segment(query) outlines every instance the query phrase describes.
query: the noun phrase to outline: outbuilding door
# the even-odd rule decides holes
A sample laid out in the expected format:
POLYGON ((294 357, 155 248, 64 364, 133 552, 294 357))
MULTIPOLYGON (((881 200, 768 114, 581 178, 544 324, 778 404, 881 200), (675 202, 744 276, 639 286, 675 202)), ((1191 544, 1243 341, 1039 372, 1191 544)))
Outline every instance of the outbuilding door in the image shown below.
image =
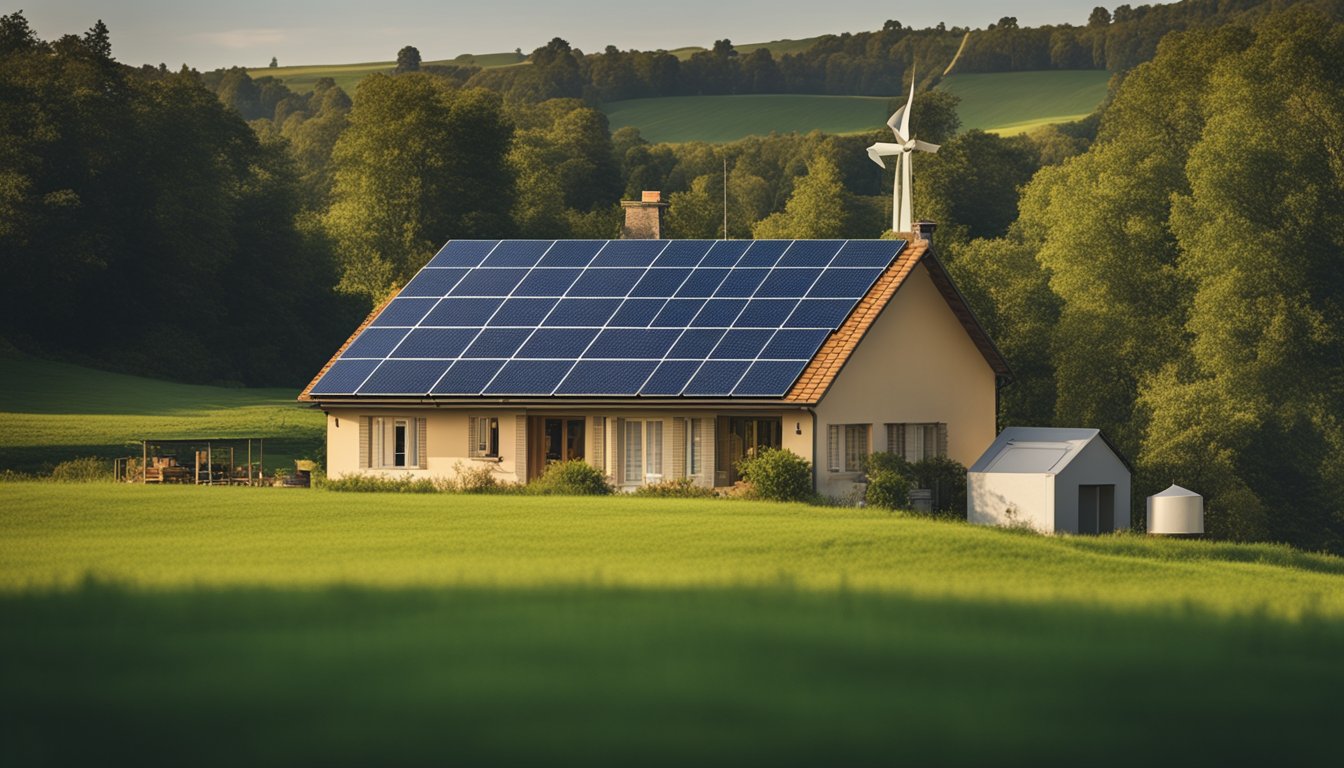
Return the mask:
POLYGON ((1085 534, 1110 533, 1115 531, 1114 509, 1115 487, 1113 483, 1106 485, 1080 485, 1078 505, 1078 533, 1085 534))

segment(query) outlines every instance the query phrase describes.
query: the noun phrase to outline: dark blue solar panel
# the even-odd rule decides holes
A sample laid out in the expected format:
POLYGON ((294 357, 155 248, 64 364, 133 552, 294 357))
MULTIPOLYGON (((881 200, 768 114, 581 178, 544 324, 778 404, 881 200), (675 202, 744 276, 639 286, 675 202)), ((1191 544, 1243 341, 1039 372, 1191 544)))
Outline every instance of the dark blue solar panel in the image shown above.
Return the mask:
POLYGON ((732 393, 736 396, 753 396, 774 397, 787 392, 806 366, 809 361, 756 361, 748 370, 738 383, 732 393))
POLYGON ((752 241, 736 240, 734 241, 717 241, 699 264, 703 267, 732 267, 736 265, 744 252, 751 246, 752 241))
POLYGON ((648 267, 669 242, 664 240, 616 240, 609 243, 590 265, 596 267, 648 267))
POLYGON ((747 303, 746 307, 733 324, 737 327, 747 327, 776 328, 783 324, 798 303, 797 299, 753 299, 747 303))
POLYGON ((665 304, 665 299, 627 299, 609 321, 608 325, 615 327, 647 327, 665 304))
POLYGON ((501 299, 475 298, 448 298, 443 300, 426 316, 422 325, 427 326, 482 326, 503 303, 501 299))
POLYGON ((621 303, 621 299, 564 299, 559 302, 551 314, 544 322, 543 326, 604 326, 621 303))
POLYGON ((732 392, 738 381, 750 365, 747 361, 710 360, 705 362, 691 379, 682 394, 688 396, 727 396, 732 392))
POLYGON ((759 240, 753 242, 750 248, 742 257, 736 266, 741 267, 773 267, 792 241, 782 240, 759 240))
POLYGON ((679 395, 691 377, 698 369, 701 361, 691 360, 669 360, 660 364, 656 370, 644 385, 639 394, 646 396, 674 396, 679 395))
POLYGON ((755 359, 774 333, 774 329, 734 329, 727 332, 710 356, 714 359, 755 359))
POLYGON ((314 395, 330 395, 353 394, 359 386, 379 364, 379 360, 337 360, 309 392, 314 395))
POLYGON ((647 271, 632 290, 630 295, 636 297, 655 297, 664 298, 672 296, 686 278, 688 270, 682 269, 671 269, 655 268, 647 271))
POLYGON ((587 267, 600 250, 608 241, 599 241, 562 240, 556 242, 546 254, 537 264, 542 267, 587 267))
POLYGON ((528 274, 528 270, 519 268, 504 268, 500 269, 477 269, 470 271, 450 293, 454 296, 491 296, 506 297, 510 295, 524 276, 528 274))
POLYGON ((579 297, 625 297, 644 274, 644 270, 639 268, 587 269, 569 290, 568 295, 579 297))
POLYGON ((486 385, 504 365, 504 360, 459 360, 453 364, 430 392, 437 395, 479 395, 486 385))
POLYGON ((398 358, 456 358, 472 342, 478 332, 475 328, 421 328, 413 330, 389 357, 398 358))
POLYGON ((766 269, 757 268, 733 269, 715 293, 715 297, 749 297, 753 295, 770 271, 766 269))
POLYGON ((519 285, 514 291, 514 296, 545 296, 558 297, 564 295, 566 291, 580 275, 582 270, 576 269, 534 269, 519 285))
POLYGON ((538 328, 532 336, 522 347, 516 356, 522 358, 575 359, 581 356, 584 351, 597 335, 599 331, 594 328, 538 328))
POLYGON ((691 272, 674 296, 683 298, 706 298, 713 295, 715 291, 729 273, 728 269, 715 268, 711 269, 697 269, 691 272))
POLYGON ((827 299, 825 300, 808 300, 800 301, 796 309, 784 323, 784 327, 797 328, 838 328, 853 308, 856 301, 827 299))
POLYGON ((771 272, 757 291, 756 296, 762 298, 795 298, 803 296, 812 285, 818 276, 818 270, 804 269, 776 269, 771 272))
POLYGON ((504 302, 490 322, 490 326, 523 326, 534 327, 540 324, 549 313, 559 300, 554 298, 512 298, 504 302))
POLYGON ((813 298, 847 298, 856 300, 862 297, 881 273, 882 269, 843 268, 845 269, 826 269, 807 296, 813 298))
POLYGON ((691 323, 691 327, 725 327, 730 326, 747 303, 745 299, 712 299, 707 301, 700 313, 691 323))
POLYGON ((832 331, 824 329, 792 329, 784 328, 778 330, 758 356, 764 359, 810 359, 832 331))
POLYGON ((346 349, 342 355, 342 359, 363 358, 381 358, 387 356, 405 337, 408 331, 403 328, 366 328, 346 349))
POLYGON ((428 392, 444 395, 603 395, 776 397, 784 394, 806 364, 906 244, 901 241, 451 241, 347 348, 314 388, 314 395, 416 395, 428 392))
POLYGON ((462 357, 469 358, 505 358, 512 357, 522 344, 532 333, 532 329, 514 328, 487 328, 482 330, 474 342, 462 353, 462 357))
POLYGON ((485 389, 483 394, 492 395, 548 395, 553 391, 573 365, 573 361, 565 360, 514 360, 507 363, 485 389))
POLYGON ((558 389, 555 394, 592 395, 633 395, 639 393, 640 388, 658 363, 653 361, 620 361, 582 360, 577 363, 558 389))
POLYGON ((907 243, 903 240, 858 240, 847 242, 830 264, 836 267, 876 267, 885 268, 907 243))
POLYGON ((476 267, 495 247, 500 241, 458 240, 454 240, 447 243, 430 261, 427 266, 434 267, 476 267))
POLYGON ((424 298, 396 298, 388 305, 371 325, 375 327, 400 326, 415 326, 435 304, 439 300, 424 298))
POLYGON ((822 267, 827 265, 839 250, 844 241, 799 240, 793 242, 780 260, 777 266, 784 267, 822 267))
POLYGON ((529 267, 534 266, 552 245, 554 241, 504 241, 483 261, 482 266, 491 267, 529 267))
POLYGON ((666 303, 652 323, 653 327, 687 327, 706 302, 702 299, 686 300, 680 299, 672 299, 666 303))
POLYGON ((403 297, 428 297, 439 298, 447 294, 468 271, 464 269, 432 268, 423 270, 410 281, 399 295, 403 297))
POLYGON ((666 267, 687 268, 697 266, 708 251, 713 246, 715 241, 695 240, 676 240, 670 242, 654 262, 653 267, 666 267))
POLYGON ((677 339, 681 331, 674 329, 607 329, 602 332, 584 356, 589 359, 604 358, 637 359, 662 359, 677 339))
POLYGON ((679 339, 666 356, 670 359, 675 358, 684 358, 702 360, 708 357, 725 333, 723 329, 702 329, 692 328, 684 331, 679 339))
POLYGON ((358 394, 418 395, 427 393, 449 367, 453 361, 387 360, 378 368, 358 390, 358 394))

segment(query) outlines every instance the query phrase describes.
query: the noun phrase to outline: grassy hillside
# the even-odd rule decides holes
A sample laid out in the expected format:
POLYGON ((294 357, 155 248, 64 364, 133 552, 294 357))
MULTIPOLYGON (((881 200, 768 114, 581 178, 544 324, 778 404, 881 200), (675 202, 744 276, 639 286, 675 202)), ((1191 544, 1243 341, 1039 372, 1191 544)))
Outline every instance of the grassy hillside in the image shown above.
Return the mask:
POLYGON ((211 764, 514 762, 600 764, 822 764, 886 763, 895 750, 912 764, 1216 764, 1329 761, 1344 669, 1344 560, 1272 547, 1147 540, 1139 537, 1049 538, 844 509, 732 501, 368 495, 252 489, 0 484, 0 759, 9 764, 174 761, 211 764))
MULTIPOLYGON (((272 76, 281 79, 290 89, 301 93, 312 89, 317 80, 323 77, 331 77, 337 85, 352 94, 358 81, 371 74, 380 72, 390 73, 395 69, 396 61, 348 64, 288 66, 272 68, 267 67, 247 69, 252 77, 272 76)), ((524 56, 512 52, 483 54, 464 54, 452 59, 421 62, 425 65, 450 65, 479 66, 485 68, 515 65, 525 60, 524 56)))
MULTIPOLYGON (((860 133, 883 128, 892 98, 802 95, 743 95, 654 98, 613 102, 603 106, 613 129, 631 125, 639 128, 643 136, 653 142, 730 142, 746 136, 817 130, 835 134, 860 133)), ((1039 125, 1075 120, 1091 113, 1105 99, 1108 76, 1106 71, 1047 71, 1035 72, 953 75, 939 85, 961 97, 959 112, 965 128, 977 128, 1002 133, 1019 133, 1039 125)))
POLYGON ((1077 120, 1092 113, 1105 99, 1110 74, 1103 70, 1056 70, 1050 71, 974 74, 956 74, 944 79, 938 87, 962 97, 958 112, 964 129, 977 128, 1003 134, 1020 133, 1041 125, 1077 120))
POLYGON ((691 96, 625 100, 603 105, 613 131, 626 126, 635 126, 648 141, 677 143, 690 141, 729 142, 748 136, 817 130, 839 134, 869 131, 884 124, 889 99, 881 97, 826 96, 821 95, 735 95, 731 96, 691 96))
POLYGON ((297 456, 311 456, 324 439, 324 416, 293 401, 298 392, 287 389, 238 389, 178 384, 0 353, 5 374, 0 385, 0 468, 33 472, 63 460, 90 455, 111 458, 139 452, 135 442, 145 438, 268 437, 267 466, 279 466, 297 456))

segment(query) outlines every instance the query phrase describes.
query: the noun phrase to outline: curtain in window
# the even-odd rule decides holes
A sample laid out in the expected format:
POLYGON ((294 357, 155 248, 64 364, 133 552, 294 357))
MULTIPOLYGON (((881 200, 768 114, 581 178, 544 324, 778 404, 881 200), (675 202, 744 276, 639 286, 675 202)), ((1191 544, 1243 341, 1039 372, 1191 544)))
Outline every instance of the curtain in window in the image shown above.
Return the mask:
POLYGON ((842 467, 841 434, 841 425, 828 425, 828 449, 827 453, 828 461, 828 469, 831 471, 841 471, 842 467))
POLYGON ((861 471, 868 452, 868 434, 869 426, 865 424, 845 426, 845 470, 852 472, 861 471))
POLYGON ((647 448, 646 452, 647 474, 656 475, 663 475, 663 458, 662 429, 663 423, 659 421, 648 421, 647 426, 647 448))
POLYGON ((701 419, 690 419, 690 433, 688 437, 688 450, 689 454, 688 469, 688 476, 700 476, 703 457, 702 436, 703 433, 701 419))
POLYGON ((642 451, 643 445, 642 432, 643 422, 626 420, 625 424, 624 443, 624 482, 638 483, 642 481, 643 459, 642 451))

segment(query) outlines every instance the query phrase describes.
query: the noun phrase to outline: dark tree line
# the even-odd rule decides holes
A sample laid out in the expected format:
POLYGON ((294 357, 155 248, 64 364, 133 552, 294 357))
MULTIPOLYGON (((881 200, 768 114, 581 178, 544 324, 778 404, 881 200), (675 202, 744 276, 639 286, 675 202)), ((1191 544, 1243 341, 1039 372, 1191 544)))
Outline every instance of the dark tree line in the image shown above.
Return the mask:
POLYGON ((38 39, 20 13, 0 17, 0 203, 1 335, 25 349, 54 352, 114 368, 198 381, 293 382, 322 361, 312 342, 336 343, 350 316, 348 304, 329 291, 334 278, 324 251, 295 227, 301 201, 294 165, 282 147, 263 144, 236 111, 223 105, 194 72, 125 67, 112 60, 107 28, 100 22, 85 34, 48 42, 38 39))

